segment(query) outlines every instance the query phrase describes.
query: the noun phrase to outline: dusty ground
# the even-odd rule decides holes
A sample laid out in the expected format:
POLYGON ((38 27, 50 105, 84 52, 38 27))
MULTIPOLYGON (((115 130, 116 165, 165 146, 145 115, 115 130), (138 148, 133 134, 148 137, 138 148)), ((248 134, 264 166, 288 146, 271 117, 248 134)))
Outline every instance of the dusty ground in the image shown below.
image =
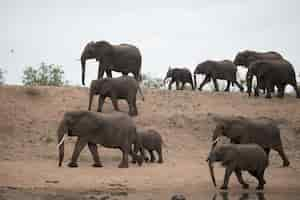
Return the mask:
MULTIPOLYGON (((48 87, 28 88, 13 86, 1 86, 0 94, 0 199, 141 199, 170 199, 173 194, 182 193, 189 199, 213 199, 216 191, 211 183, 205 159, 209 150, 211 133, 215 125, 212 116, 217 115, 227 116, 238 115, 250 117, 270 117, 278 121, 280 125, 284 146, 292 166, 288 168, 281 168, 281 160, 275 152, 271 152, 271 164, 266 173, 267 184, 264 194, 254 194, 253 187, 257 184, 253 178, 245 174, 245 178, 251 184, 250 199, 300 199, 300 131, 300 100, 292 96, 287 96, 283 99, 274 98, 270 100, 262 98, 248 98, 246 94, 236 93, 218 93, 183 91, 164 91, 144 89, 145 103, 138 99, 139 116, 134 118, 138 126, 156 128, 162 135, 165 142, 164 152, 165 164, 147 164, 140 167, 131 164, 129 169, 121 169, 117 168, 121 155, 119 151, 100 148, 100 153, 104 168, 91 168, 92 160, 86 148, 80 157, 79 168, 71 169, 66 166, 76 138, 68 138, 66 146, 66 160, 62 168, 57 168, 57 154, 55 133, 58 121, 62 118, 63 113, 68 110, 87 109, 88 97, 88 90, 84 88, 67 87, 63 88, 48 87)), ((243 193, 234 176, 231 177, 229 199, 244 199, 243 193)), ((217 167, 217 179, 219 186, 223 178, 223 168, 217 167)), ((104 112, 113 112, 111 103, 108 99, 104 107, 104 112)), ((119 102, 124 113, 128 111, 127 105, 123 102, 119 102)), ((96 111, 96 100, 92 109, 96 111)), ((223 199, 220 193, 216 199, 223 199)))

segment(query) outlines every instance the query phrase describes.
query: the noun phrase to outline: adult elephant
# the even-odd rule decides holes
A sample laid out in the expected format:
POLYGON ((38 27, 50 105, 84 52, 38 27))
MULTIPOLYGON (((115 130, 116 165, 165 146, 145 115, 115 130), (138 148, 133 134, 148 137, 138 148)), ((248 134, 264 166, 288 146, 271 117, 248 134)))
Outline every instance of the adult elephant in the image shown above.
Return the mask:
POLYGON ((192 75, 189 69, 185 68, 171 68, 171 65, 168 70, 165 78, 164 79, 164 83, 169 78, 171 78, 171 81, 169 82, 168 89, 171 90, 171 87, 174 82, 176 83, 176 90, 180 90, 179 89, 179 86, 181 82, 181 87, 180 89, 183 90, 186 83, 189 83, 192 87, 193 91, 194 89, 193 81, 192 79, 192 75))
POLYGON ((278 89, 278 97, 284 97, 284 90, 287 84, 292 85, 296 93, 296 97, 300 99, 300 93, 297 86, 296 77, 295 71, 293 67, 288 61, 282 59, 280 60, 259 60, 251 63, 248 69, 247 78, 247 84, 249 96, 251 95, 252 81, 252 77, 255 75, 258 81, 257 87, 255 89, 255 95, 258 96, 258 88, 266 88, 267 90, 266 98, 271 98, 271 92, 275 85, 278 89))
POLYGON ((239 83, 238 83, 236 79, 237 67, 229 60, 215 61, 211 60, 207 60, 197 65, 197 66, 194 71, 194 84, 196 88, 197 86, 196 75, 199 74, 206 74, 205 78, 200 85, 199 90, 201 91, 203 86, 209 82, 212 78, 215 88, 216 91, 219 91, 219 87, 217 81, 217 79, 223 80, 227 80, 227 85, 225 91, 229 91, 230 89, 230 85, 232 82, 232 85, 235 84, 239 87, 240 91, 244 90, 243 86, 239 83))
MULTIPOLYGON (((260 60, 279 60, 284 59, 282 55, 279 53, 274 51, 260 52, 250 50, 247 50, 239 52, 238 53, 235 57, 234 61, 233 61, 236 66, 242 66, 246 68, 249 68, 250 64, 253 62, 260 60)), ((261 80, 257 80, 257 85, 263 86, 264 85, 258 82, 261 80)), ((254 91, 258 91, 258 89, 262 89, 265 90, 265 88, 260 88, 256 87, 254 91)), ((247 73, 246 77, 252 78, 251 79, 252 82, 253 76, 249 76, 247 71, 247 73)), ((252 88, 249 88, 248 89, 248 94, 251 93, 252 88)), ((274 92, 274 87, 273 85, 272 92, 274 92)))
POLYGON ((112 71, 120 72, 124 75, 128 75, 129 73, 133 74, 136 80, 141 80, 141 69, 142 57, 140 52, 138 48, 134 46, 129 44, 125 44, 113 45, 106 41, 96 41, 98 42, 91 41, 85 46, 83 51, 81 55, 82 79, 82 84, 85 85, 85 72, 86 60, 91 59, 95 59, 99 61, 98 74, 98 79, 102 78, 105 71, 108 77, 112 77, 112 71))
POLYGON ((252 144, 252 143, 260 145, 265 151, 268 156, 271 149, 272 149, 278 152, 281 157, 283 161, 283 166, 289 166, 290 162, 284 152, 281 138, 280 134, 280 130, 276 124, 276 123, 271 120, 265 120, 261 118, 255 119, 251 119, 243 117, 237 117, 232 119, 222 118, 215 118, 217 121, 217 125, 213 133, 212 139, 213 141, 213 148, 216 143, 217 139, 221 136, 225 136, 231 140, 231 143, 240 144, 252 144))
POLYGON ((85 111, 70 111, 65 113, 63 118, 61 121, 57 130, 57 134, 59 153, 59 165, 61 167, 64 156, 64 140, 66 132, 70 136, 75 136, 77 139, 70 163, 67 165, 70 167, 78 167, 77 162, 80 153, 87 144, 94 160, 94 167, 103 167, 99 157, 97 149, 97 143, 108 148, 114 148, 122 150, 122 160, 118 167, 123 168, 128 168, 128 155, 130 155, 141 165, 143 161, 143 157, 134 153, 132 149, 132 145, 138 145, 143 150, 138 138, 134 121, 128 116, 120 113, 106 114, 102 114, 85 111))

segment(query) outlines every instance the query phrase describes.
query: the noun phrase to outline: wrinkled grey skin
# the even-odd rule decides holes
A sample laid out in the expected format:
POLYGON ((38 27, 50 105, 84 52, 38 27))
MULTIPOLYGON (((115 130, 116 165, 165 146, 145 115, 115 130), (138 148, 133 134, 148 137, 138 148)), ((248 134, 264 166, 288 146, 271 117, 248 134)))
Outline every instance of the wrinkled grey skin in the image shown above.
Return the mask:
POLYGON ((258 96, 258 88, 266 87, 267 91, 266 98, 271 98, 271 92, 275 85, 278 89, 278 97, 283 97, 285 88, 287 84, 290 84, 294 89, 296 93, 296 97, 300 99, 300 93, 297 86, 296 77, 295 71, 293 67, 288 61, 282 59, 280 60, 262 60, 256 61, 251 63, 248 69, 247 78, 247 84, 249 97, 251 95, 252 81, 252 77, 256 75, 258 82, 258 87, 255 88, 255 95, 258 96))
POLYGON ((65 113, 63 118, 61 121, 57 130, 57 136, 59 147, 59 165, 61 167, 64 156, 64 144, 63 139, 65 134, 68 133, 68 136, 76 136, 77 140, 75 146, 70 163, 67 165, 70 167, 78 167, 77 160, 82 149, 87 145, 92 155, 94 162, 94 167, 101 167, 103 166, 100 160, 97 149, 97 143, 108 148, 116 148, 121 150, 123 156, 118 168, 128 168, 128 154, 138 161, 139 165, 142 165, 143 159, 142 157, 137 155, 132 151, 131 146, 136 145, 141 148, 141 145, 138 140, 137 136, 135 123, 133 121, 130 117, 121 113, 103 114, 86 111, 70 111, 65 113))
POLYGON ((169 78, 171 78, 171 81, 169 82, 168 89, 171 90, 172 85, 175 81, 176 85, 176 90, 183 90, 185 86, 186 83, 189 83, 192 87, 193 91, 194 90, 194 86, 193 82, 192 75, 189 69, 185 68, 173 68, 169 67, 168 72, 167 70, 166 76, 164 79, 164 83, 169 78), (179 88, 180 83, 181 83, 181 87, 179 88))
MULTIPOLYGON (((156 158, 155 157, 154 152, 156 152, 158 156, 158 163, 163 163, 162 148, 163 141, 161 135, 156 131, 152 129, 139 129, 141 128, 137 129, 137 133, 141 144, 142 144, 143 149, 148 151, 150 155, 150 163, 151 162, 155 162, 156 158)), ((146 162, 148 162, 149 160, 149 159, 144 153, 143 156, 146 162)), ((141 150, 136 147, 138 146, 135 146, 134 149, 135 153, 136 153, 141 150)))
MULTIPOLYGON (((249 50, 245 50, 245 51, 238 52, 238 53, 233 61, 235 65, 240 66, 242 66, 246 68, 249 68, 250 64, 253 62, 261 60, 279 60, 284 59, 282 55, 279 53, 274 51, 262 52, 253 51, 249 50)), ((258 89, 263 89, 265 92, 265 88, 263 88, 264 84, 265 83, 259 83, 260 80, 257 80, 257 86, 254 91, 258 91, 258 89)), ((252 83, 253 76, 249 76, 247 72, 246 78, 250 78, 250 79, 252 83)), ((250 96, 252 88, 249 88, 248 86, 248 92, 249 96, 250 96)), ((273 86, 272 92, 274 92, 274 88, 273 86)), ((256 93, 255 96, 257 95, 256 93)))
POLYGON ((106 96, 107 97, 111 98, 113 106, 116 111, 119 111, 118 103, 118 99, 122 99, 126 100, 129 106, 129 114, 130 116, 134 116, 138 115, 138 111, 136 103, 136 95, 138 90, 142 97, 143 102, 144 101, 144 97, 137 81, 133 78, 129 76, 122 76, 124 77, 112 78, 107 78, 96 80, 91 81, 90 91, 89 104, 88 109, 90 112, 94 94, 95 95, 99 95, 98 109, 96 110, 101 113, 106 96))
POLYGON ((129 73, 133 74, 136 80, 141 80, 141 69, 142 59, 141 54, 138 48, 132 45, 128 44, 113 45, 106 41, 99 41, 95 42, 91 41, 85 46, 83 51, 81 55, 82 79, 82 83, 84 86, 86 60, 91 59, 95 59, 99 62, 98 75, 98 79, 102 78, 105 71, 108 77, 112 77, 112 71, 120 72, 124 75, 128 75, 129 73))
POLYGON ((280 130, 275 123, 268 120, 258 119, 252 119, 241 117, 231 119, 219 119, 216 127, 214 131, 213 130, 213 135, 212 140, 215 141, 219 136, 224 136, 230 139, 231 143, 240 144, 247 144, 254 143, 260 145, 265 151, 268 156, 271 149, 272 149, 278 152, 283 161, 283 167, 289 166, 290 163, 284 151, 280 135, 280 130))
POLYGON ((244 89, 241 84, 237 82, 236 78, 237 68, 231 61, 227 60, 219 61, 207 60, 197 65, 197 66, 194 71, 194 84, 196 88, 197 86, 196 75, 199 74, 206 74, 205 78, 200 85, 198 89, 201 91, 204 85, 207 84, 212 78, 215 88, 216 91, 219 91, 219 87, 217 81, 217 79, 223 80, 227 80, 227 86, 225 90, 226 91, 230 91, 230 85, 232 82, 232 85, 235 84, 239 87, 240 91, 243 91, 244 89))
POLYGON ((255 144, 227 144, 223 145, 218 145, 213 148, 209 154, 207 161, 208 161, 209 166, 213 182, 215 186, 216 186, 213 168, 213 162, 221 162, 222 166, 225 167, 225 174, 223 184, 220 189, 228 189, 228 185, 231 174, 234 172, 239 182, 244 188, 248 188, 250 186, 242 179, 242 171, 247 171, 258 180, 258 185, 256 189, 264 189, 264 184, 266 183, 264 179, 264 172, 268 165, 268 159, 267 155, 263 149, 259 145, 255 144))

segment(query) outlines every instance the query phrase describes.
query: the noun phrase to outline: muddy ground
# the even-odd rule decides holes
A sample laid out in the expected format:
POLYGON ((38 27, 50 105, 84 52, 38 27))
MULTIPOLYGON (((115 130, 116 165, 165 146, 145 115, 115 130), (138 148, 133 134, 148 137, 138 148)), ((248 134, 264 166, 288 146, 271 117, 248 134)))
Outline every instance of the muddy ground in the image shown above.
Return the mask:
MULTIPOLYGON (((71 155, 74 144, 76 138, 68 138, 66 144, 65 161, 62 168, 57 168, 56 128, 65 111, 72 110, 87 109, 88 99, 88 88, 64 87, 47 87, 27 88, 19 86, 0 86, 0 200, 5 199, 118 199, 170 199, 172 195, 180 193, 191 199, 300 199, 300 100, 295 98, 293 94, 282 99, 274 98, 268 101, 262 97, 256 98, 248 98, 247 94, 218 92, 220 93, 184 91, 169 91, 149 89, 144 89, 145 101, 138 100, 139 116, 134 118, 138 127, 147 127, 156 129, 160 132, 164 140, 164 156, 165 162, 161 164, 146 164, 141 167, 132 164, 128 169, 117 169, 122 154, 117 150, 98 148, 104 168, 91 168, 92 160, 90 155, 85 148, 79 159, 79 168, 71 169, 66 166, 71 155), (235 177, 231 178, 228 198, 213 187, 205 159, 209 150, 212 131, 215 125, 214 116, 242 116, 254 118, 259 117, 268 117, 277 121, 281 130, 284 147, 291 162, 291 167, 282 168, 280 159, 276 152, 271 152, 270 165, 266 172, 266 184, 264 193, 255 193, 256 180, 245 173, 244 178, 252 185, 250 190, 242 190, 235 177)), ((216 171, 218 186, 222 182, 224 170, 218 165, 216 171)), ((107 100, 104 106, 104 112, 113 112, 111 101, 107 100)), ((125 102, 120 102, 120 107, 123 112, 127 112, 128 108, 125 102)), ((92 110, 96 110, 96 100, 92 110)))

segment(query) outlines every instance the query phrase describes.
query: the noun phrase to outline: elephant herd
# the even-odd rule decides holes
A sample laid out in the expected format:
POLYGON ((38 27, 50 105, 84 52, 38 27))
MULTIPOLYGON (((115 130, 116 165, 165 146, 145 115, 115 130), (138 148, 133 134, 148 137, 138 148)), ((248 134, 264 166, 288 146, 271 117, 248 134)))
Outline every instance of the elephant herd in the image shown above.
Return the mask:
POLYGON ((227 84, 225 91, 230 91, 230 84, 235 85, 243 92, 244 90, 243 86, 238 82, 236 76, 237 70, 237 66, 242 66, 248 69, 246 76, 247 90, 249 96, 251 96, 252 88, 253 76, 255 76, 257 80, 257 85, 255 88, 254 96, 259 96, 259 89, 266 90, 266 98, 271 98, 271 93, 275 91, 273 87, 277 86, 278 92, 277 97, 283 97, 285 88, 288 84, 292 86, 296 93, 296 97, 300 99, 300 93, 297 87, 296 76, 295 71, 292 65, 278 53, 273 51, 267 52, 258 52, 246 50, 238 53, 233 62, 229 60, 214 61, 210 60, 205 61, 197 65, 194 71, 194 83, 191 78, 192 74, 187 68, 169 68, 164 81, 169 78, 171 78, 168 88, 171 89, 171 85, 176 81, 176 89, 184 89, 185 83, 189 83, 193 89, 197 87, 197 74, 202 74, 206 76, 198 88, 201 91, 204 85, 213 80, 215 91, 219 91, 219 88, 217 80, 226 80, 227 84), (180 82, 183 85, 179 88, 180 82))
MULTIPOLYGON (((144 97, 138 82, 141 78, 141 55, 138 48, 128 44, 112 45, 104 41, 88 43, 81 55, 82 71, 82 81, 84 85, 85 69, 85 63, 87 59, 95 58, 99 63, 98 79, 91 81, 88 110, 67 111, 59 124, 57 131, 59 158, 58 166, 61 166, 64 158, 64 143, 65 135, 77 137, 71 160, 68 164, 69 167, 78 167, 77 161, 80 153, 84 147, 88 147, 94 161, 93 167, 103 167, 98 151, 97 145, 99 144, 104 147, 119 149, 122 153, 122 159, 119 165, 120 168, 129 168, 129 155, 132 163, 136 163, 140 166, 146 161, 163 163, 163 152, 162 148, 163 140, 159 132, 153 129, 145 129, 138 127, 131 117, 138 115, 136 103, 136 96, 139 91, 144 101, 144 97), (94 95, 99 95, 97 112, 101 112, 106 97, 111 98, 114 109, 119 112, 118 99, 125 99, 129 106, 129 116, 120 112, 108 113, 102 113, 92 112, 91 108, 94 95), (121 72, 124 76, 112 79, 111 71, 121 72), (109 78, 102 78, 105 71, 109 78), (135 77, 125 76, 132 72, 135 77), (157 152, 158 159, 156 159, 154 152, 157 152)), ((271 149, 277 151, 283 161, 283 166, 288 167, 290 163, 284 151, 280 135, 280 130, 273 120, 267 120, 263 118, 253 119, 242 117, 222 118, 218 117, 213 119, 218 122, 212 134, 212 145, 207 160, 211 177, 215 187, 216 183, 213 167, 213 162, 221 162, 225 169, 225 176, 221 189, 227 189, 230 176, 234 172, 240 184, 245 188, 250 187, 242 178, 242 171, 247 171, 258 180, 257 189, 263 189, 265 184, 264 173, 269 163, 269 154, 271 149), (221 136, 229 138, 231 144, 218 144, 221 136)), ((279 54, 275 52, 259 53, 251 51, 244 51, 237 54, 233 62, 228 60, 218 61, 206 61, 197 65, 194 74, 194 82, 191 72, 187 69, 169 68, 165 80, 170 77, 169 90, 175 81, 177 89, 183 89, 186 83, 190 83, 193 89, 197 87, 196 74, 206 74, 205 78, 200 85, 199 90, 212 79, 218 92, 217 79, 227 80, 227 86, 225 90, 229 91, 230 85, 235 84, 243 91, 243 86, 236 81, 237 64, 248 68, 247 77, 248 93, 251 94, 251 87, 253 76, 257 77, 257 84, 254 95, 258 95, 258 89, 267 89, 266 97, 270 98, 275 86, 278 90, 278 96, 282 97, 285 86, 290 83, 295 88, 297 97, 300 97, 296 85, 295 72, 291 64, 279 54)))

